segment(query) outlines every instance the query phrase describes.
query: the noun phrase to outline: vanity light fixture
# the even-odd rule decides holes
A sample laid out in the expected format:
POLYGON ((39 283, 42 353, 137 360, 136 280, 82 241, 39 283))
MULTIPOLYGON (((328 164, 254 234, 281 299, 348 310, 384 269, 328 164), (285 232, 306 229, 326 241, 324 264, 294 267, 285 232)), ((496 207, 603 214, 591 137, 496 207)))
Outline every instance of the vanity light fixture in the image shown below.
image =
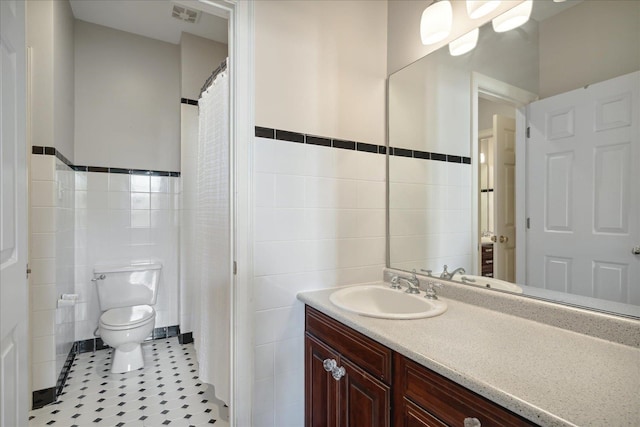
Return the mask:
POLYGON ((422 43, 428 45, 436 43, 446 38, 451 32, 453 16, 451 4, 449 0, 436 0, 423 11, 420 24, 420 32, 422 43))
POLYGON ((493 19, 492 25, 495 32, 505 32, 516 28, 524 24, 529 20, 532 10, 533 0, 525 0, 525 1, 514 7, 503 14, 493 19))
POLYGON ((475 29, 468 33, 449 43, 449 51, 452 56, 459 56, 464 54, 472 50, 476 47, 478 39, 479 33, 479 28, 475 28, 475 29))
POLYGON ((477 19, 482 17, 486 15, 496 9, 500 5, 500 0, 466 0, 466 6, 468 15, 472 19, 477 19))

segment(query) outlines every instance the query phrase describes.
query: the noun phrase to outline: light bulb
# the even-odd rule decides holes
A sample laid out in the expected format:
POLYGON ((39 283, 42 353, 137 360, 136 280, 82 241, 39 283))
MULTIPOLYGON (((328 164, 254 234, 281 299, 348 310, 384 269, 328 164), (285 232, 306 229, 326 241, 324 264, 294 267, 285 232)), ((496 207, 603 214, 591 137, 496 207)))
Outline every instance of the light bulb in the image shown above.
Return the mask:
POLYGON ((423 11, 420 24, 420 32, 422 43, 425 45, 434 44, 444 39, 450 34, 452 25, 452 8, 449 0, 443 0, 433 3, 423 11))
POLYGON ((500 5, 500 0, 466 0, 466 6, 468 15, 472 19, 477 19, 486 15, 496 9, 500 5))
POLYGON ((453 41, 449 43, 449 51, 452 56, 457 56, 462 55, 472 50, 476 47, 478 39, 479 32, 479 28, 477 28, 453 41))
POLYGON ((525 1, 514 7, 503 14, 493 19, 492 23, 494 31, 499 32, 505 32, 521 26, 529 20, 531 13, 533 4, 533 0, 525 0, 525 1))

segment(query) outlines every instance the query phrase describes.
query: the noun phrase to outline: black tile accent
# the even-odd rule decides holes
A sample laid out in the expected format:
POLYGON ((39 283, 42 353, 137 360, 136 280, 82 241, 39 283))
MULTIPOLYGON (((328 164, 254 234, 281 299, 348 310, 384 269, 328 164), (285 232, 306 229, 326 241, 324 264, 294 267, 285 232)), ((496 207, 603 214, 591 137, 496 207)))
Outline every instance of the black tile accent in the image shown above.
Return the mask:
POLYGON ((109 173, 124 174, 129 174, 130 172, 130 170, 129 169, 119 168, 109 168, 109 173))
POLYGON ((422 151, 414 150, 413 152, 413 156, 414 158, 425 159, 431 159, 431 153, 422 151))
POLYGON ((181 103, 184 104, 198 106, 198 101, 196 100, 185 98, 181 98, 181 103))
POLYGON ((461 156, 451 155, 447 155, 447 160, 448 162, 457 163, 462 163, 462 158, 461 156))
POLYGON ((446 154, 436 153, 431 153, 431 160, 443 161, 447 161, 447 156, 446 154))
POLYGON ((152 171, 148 170, 134 169, 130 169, 130 174, 139 175, 151 175, 152 171))
POLYGON ((32 154, 44 154, 44 148, 46 147, 40 146, 32 146, 32 154))
POLYGON ((192 332, 188 332, 188 333, 179 334, 178 337, 179 343, 182 345, 191 343, 194 341, 192 332))
POLYGON ((307 144, 323 146, 327 147, 331 147, 331 139, 327 138, 320 137, 316 136, 308 135, 306 137, 306 142, 307 144))
POLYGON ((56 387, 51 387, 46 389, 38 390, 33 391, 32 398, 33 402, 32 409, 37 409, 43 407, 56 401, 56 387))
POLYGON ((170 172, 166 171, 150 171, 150 175, 153 176, 170 176, 170 172))
POLYGON ((180 172, 169 172, 169 176, 174 177, 180 177, 180 172))
POLYGON ((386 154, 387 152, 387 147, 385 146, 378 146, 378 153, 381 154, 386 154))
POLYGON ((495 190, 491 188, 489 189, 481 189, 481 192, 484 193, 492 192, 495 190))
POLYGON ((86 172, 87 170, 87 166, 83 166, 75 165, 72 168, 76 171, 82 171, 86 172))
POLYGON ((398 148, 397 147, 393 149, 393 154, 394 156, 409 157, 413 157, 413 151, 408 149, 398 148))
POLYGON ((104 343, 102 339, 98 337, 98 338, 95 339, 95 350, 100 350, 105 349, 110 347, 108 345, 104 343))
POLYGON ((52 147, 44 147, 44 154, 47 155, 51 155, 55 156, 56 154, 56 148, 52 147))
POLYGON ((258 137, 273 139, 275 138, 275 130, 271 128, 268 128, 256 126, 255 129, 255 136, 258 137))
POLYGON ((58 159, 66 165, 70 167, 71 168, 73 168, 73 164, 58 150, 56 150, 56 154, 55 154, 58 159))
POLYGON ((59 396, 62 392, 75 358, 77 347, 75 343, 74 343, 71 348, 60 373, 56 385, 56 396, 59 396))
POLYGON ((378 146, 373 144, 363 143, 358 142, 356 145, 356 150, 365 152, 376 153, 378 152, 378 146))
POLYGON ((275 139, 280 140, 301 143, 305 143, 305 135, 301 133, 287 131, 275 129, 275 139))
POLYGON ((110 168, 104 167, 88 166, 87 169, 88 172, 95 172, 108 173, 110 168))
POLYGON ((462 163, 465 164, 471 164, 471 158, 469 157, 462 157, 462 163))
POLYGON ((336 139, 333 139, 333 147, 336 148, 344 149, 355 150, 357 144, 353 141, 349 141, 336 139))

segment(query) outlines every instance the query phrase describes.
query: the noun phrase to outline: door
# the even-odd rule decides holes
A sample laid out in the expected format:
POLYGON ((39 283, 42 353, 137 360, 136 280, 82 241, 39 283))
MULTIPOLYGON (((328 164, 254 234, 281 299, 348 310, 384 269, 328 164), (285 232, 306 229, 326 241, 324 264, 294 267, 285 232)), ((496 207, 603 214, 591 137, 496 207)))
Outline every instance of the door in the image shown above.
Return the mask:
POLYGON ((343 358, 340 364, 345 370, 345 376, 339 381, 340 387, 340 397, 341 427, 390 427, 390 412, 391 392, 390 387, 371 376, 354 364, 343 358))
POLYGON ((527 242, 527 284, 553 290, 636 305, 640 304, 640 255, 632 253, 634 247, 640 246, 640 198, 639 181, 640 151, 638 145, 640 71, 545 99, 531 104, 528 111, 530 134, 527 146, 527 186, 530 190, 527 202, 530 221, 527 242))
POLYGON ((313 337, 305 335, 305 427, 337 427, 339 423, 339 384, 324 367, 325 360, 335 360, 338 367, 340 362, 339 354, 313 337))
POLYGON ((0 97, 1 101, 0 118, 0 314, 0 427, 27 426, 28 400, 28 338, 27 319, 28 313, 26 269, 27 259, 27 210, 26 187, 26 56, 25 33, 25 2, 16 0, 1 0, 0 5, 0 97))
POLYGON ((514 119, 494 114, 493 118, 494 150, 493 209, 495 221, 494 266, 494 277, 511 282, 515 282, 516 276, 515 267, 516 263, 515 259, 516 253, 515 249, 516 239, 515 214, 515 170, 516 166, 515 137, 516 128, 514 119))

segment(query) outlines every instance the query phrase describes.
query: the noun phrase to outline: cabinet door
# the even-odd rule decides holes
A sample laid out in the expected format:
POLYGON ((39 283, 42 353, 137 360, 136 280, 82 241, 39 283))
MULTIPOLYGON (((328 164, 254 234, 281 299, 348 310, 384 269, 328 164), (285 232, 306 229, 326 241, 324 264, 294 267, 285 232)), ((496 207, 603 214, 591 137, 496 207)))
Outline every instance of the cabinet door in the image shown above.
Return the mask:
POLYGON ((305 427, 338 427, 339 417, 339 408, 338 404, 339 394, 339 382, 334 379, 331 374, 325 370, 323 364, 325 359, 334 359, 338 364, 340 360, 339 355, 333 350, 306 333, 305 338, 305 427))
POLYGON ((346 373, 340 381, 340 397, 341 427, 390 427, 390 410, 391 392, 390 387, 370 375, 346 359, 342 359, 340 365, 345 368, 346 373))

